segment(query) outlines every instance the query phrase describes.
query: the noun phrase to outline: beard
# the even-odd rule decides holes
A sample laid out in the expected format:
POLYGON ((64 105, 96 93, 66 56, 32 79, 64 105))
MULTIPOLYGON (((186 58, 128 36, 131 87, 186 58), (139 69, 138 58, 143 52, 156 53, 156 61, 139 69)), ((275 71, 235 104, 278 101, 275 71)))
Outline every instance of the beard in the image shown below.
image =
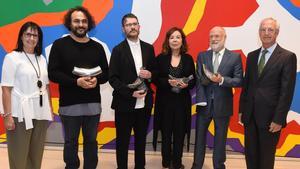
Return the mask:
POLYGON ((130 39, 131 38, 137 38, 139 34, 139 31, 134 29, 132 30, 128 33, 127 32, 126 37, 130 39), (137 33, 134 33, 135 32, 137 33), (135 34, 132 34, 133 33, 135 34))
POLYGON ((224 45, 222 42, 218 42, 220 43, 216 43, 210 44, 211 49, 214 51, 214 52, 219 51, 222 49, 223 49, 224 45))
POLYGON ((87 29, 82 27, 78 27, 76 28, 72 27, 71 30, 71 31, 76 37, 81 38, 85 37, 87 33, 87 29), (82 29, 83 29, 83 31, 79 30, 82 29))

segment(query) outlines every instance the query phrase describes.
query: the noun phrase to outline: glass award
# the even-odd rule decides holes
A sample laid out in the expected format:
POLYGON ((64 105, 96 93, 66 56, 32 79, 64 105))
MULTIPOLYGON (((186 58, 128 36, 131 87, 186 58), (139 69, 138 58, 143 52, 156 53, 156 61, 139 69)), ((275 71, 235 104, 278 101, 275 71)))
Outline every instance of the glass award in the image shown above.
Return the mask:
POLYGON ((203 71, 207 78, 208 77, 210 80, 215 74, 210 71, 206 68, 205 64, 203 64, 203 71))
POLYGON ((74 67, 72 72, 74 75, 81 76, 92 76, 90 77, 96 76, 102 73, 102 71, 100 67, 101 66, 96 66, 98 67, 90 68, 91 69, 84 68, 74 67))
MULTIPOLYGON (((191 80, 195 78, 194 77, 193 75, 187 76, 189 77, 178 78, 174 77, 171 75, 169 75, 169 77, 170 79, 180 81, 186 84, 191 80)), ((180 93, 181 89, 179 84, 178 86, 172 87, 171 90, 172 91, 175 93, 180 93)))
POLYGON ((143 78, 139 77, 132 83, 127 85, 128 88, 138 90, 144 90, 145 92, 149 89, 148 88, 145 83, 143 78))

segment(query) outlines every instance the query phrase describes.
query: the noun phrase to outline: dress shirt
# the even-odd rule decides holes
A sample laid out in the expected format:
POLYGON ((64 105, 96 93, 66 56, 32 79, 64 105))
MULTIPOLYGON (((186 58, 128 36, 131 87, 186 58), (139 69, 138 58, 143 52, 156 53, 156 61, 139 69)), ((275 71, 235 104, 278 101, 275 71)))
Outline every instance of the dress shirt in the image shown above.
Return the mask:
MULTIPOLYGON (((142 54, 141 49, 140 42, 139 38, 137 42, 129 41, 131 40, 127 39, 129 45, 134 61, 137 75, 139 75, 140 70, 143 66, 142 59, 142 54)), ((137 98, 136 102, 135 109, 144 108, 145 104, 145 97, 141 98, 137 98)))
MULTIPOLYGON (((270 47, 265 50, 269 51, 265 54, 265 65, 266 65, 271 56, 277 45, 277 43, 274 44, 270 47)), ((262 54, 262 51, 266 49, 262 47, 261 46, 261 50, 259 56, 258 61, 257 65, 258 64, 262 54)))

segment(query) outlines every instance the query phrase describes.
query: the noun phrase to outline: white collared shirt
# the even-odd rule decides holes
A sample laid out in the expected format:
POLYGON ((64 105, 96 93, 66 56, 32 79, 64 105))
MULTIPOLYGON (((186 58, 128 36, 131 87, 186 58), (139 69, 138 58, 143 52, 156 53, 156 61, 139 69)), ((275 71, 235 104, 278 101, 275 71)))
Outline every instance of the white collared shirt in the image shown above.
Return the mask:
MULTIPOLYGON (((220 54, 218 58, 219 64, 220 66, 225 50, 225 48, 224 48, 218 52, 220 54)), ((213 52, 212 62, 213 64, 216 56, 216 52, 213 52)))
MULTIPOLYGON (((142 59, 142 54, 141 49, 140 42, 139 38, 137 42, 130 41, 128 38, 127 41, 129 45, 134 61, 137 75, 139 74, 140 70, 143 66, 142 59)), ((135 106, 135 109, 144 108, 145 104, 145 99, 144 97, 142 98, 137 98, 135 106)))

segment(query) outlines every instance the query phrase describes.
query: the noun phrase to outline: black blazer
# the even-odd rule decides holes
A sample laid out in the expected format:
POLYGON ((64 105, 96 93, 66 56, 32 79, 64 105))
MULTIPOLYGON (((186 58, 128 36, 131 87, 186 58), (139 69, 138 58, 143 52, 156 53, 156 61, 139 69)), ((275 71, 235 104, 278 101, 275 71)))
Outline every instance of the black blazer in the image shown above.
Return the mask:
MULTIPOLYGON (((137 75, 134 60, 127 40, 121 41, 121 43, 114 47, 111 56, 109 67, 109 84, 114 88, 113 94, 113 98, 111 108, 120 111, 129 111, 134 110, 136 102, 136 98, 132 97, 134 90, 127 87, 128 84, 133 83, 137 79, 137 75)), ((140 41, 142 56, 143 67, 152 72, 152 79, 155 75, 153 67, 155 56, 154 50, 153 46, 145 42, 140 41)), ((152 109, 153 99, 153 92, 150 87, 150 79, 145 81, 149 89, 146 96, 145 101, 145 108, 152 109)))
MULTIPOLYGON (((156 145, 158 130, 161 130, 161 123, 163 123, 161 120, 161 114, 165 112, 161 111, 164 110, 164 105, 168 104, 173 102, 173 98, 174 94, 171 90, 172 86, 168 83, 169 75, 169 70, 171 62, 171 55, 159 54, 156 59, 157 73, 157 78, 154 79, 154 82, 157 87, 154 113, 154 129, 153 140, 154 150, 156 147, 156 145)), ((188 136, 188 141, 190 136, 191 122, 191 96, 189 90, 193 88, 195 84, 195 69, 194 62, 192 56, 188 54, 184 54, 181 58, 182 59, 183 69, 182 77, 187 77, 193 74, 194 79, 189 81, 188 87, 183 89, 178 95, 180 95, 182 99, 182 105, 185 105, 186 118, 185 118, 187 126, 186 127, 186 132, 188 136)))
POLYGON ((247 59, 247 63, 245 75, 245 79, 241 95, 240 102, 240 113, 242 113, 242 122, 246 124, 250 121, 252 114, 259 128, 268 128, 271 122, 275 122, 284 126, 286 125, 286 117, 289 110, 292 101, 295 84, 296 76, 296 68, 297 64, 296 55, 289 51, 284 49, 277 45, 270 58, 266 64, 260 76, 258 78, 258 60, 261 49, 258 49, 254 51, 249 53, 247 59))

